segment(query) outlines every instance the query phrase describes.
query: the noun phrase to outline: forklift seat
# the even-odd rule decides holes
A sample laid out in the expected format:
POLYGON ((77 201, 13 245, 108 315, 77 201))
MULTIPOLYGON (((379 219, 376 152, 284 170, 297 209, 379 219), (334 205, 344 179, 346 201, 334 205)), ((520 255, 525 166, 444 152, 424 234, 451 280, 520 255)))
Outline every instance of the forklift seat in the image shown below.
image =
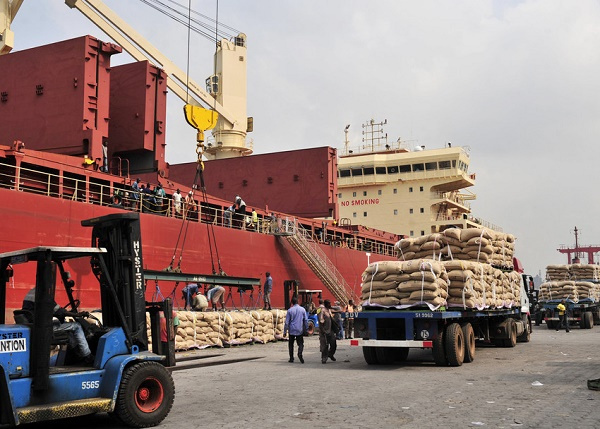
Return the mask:
POLYGON ((14 310, 13 313, 14 319, 16 324, 18 324, 29 325, 33 323, 33 314, 28 310, 14 310))

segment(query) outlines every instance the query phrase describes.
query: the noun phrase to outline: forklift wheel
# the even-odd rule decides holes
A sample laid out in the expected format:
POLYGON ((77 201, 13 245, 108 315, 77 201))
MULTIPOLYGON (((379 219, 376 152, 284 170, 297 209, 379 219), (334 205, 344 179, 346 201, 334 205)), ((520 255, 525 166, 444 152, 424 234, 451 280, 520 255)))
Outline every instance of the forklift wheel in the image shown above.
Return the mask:
POLYGON ((175 388, 171 375, 165 367, 157 362, 146 361, 132 365, 125 370, 120 384, 115 413, 122 422, 132 427, 149 427, 158 425, 168 414, 173 404, 175 388))

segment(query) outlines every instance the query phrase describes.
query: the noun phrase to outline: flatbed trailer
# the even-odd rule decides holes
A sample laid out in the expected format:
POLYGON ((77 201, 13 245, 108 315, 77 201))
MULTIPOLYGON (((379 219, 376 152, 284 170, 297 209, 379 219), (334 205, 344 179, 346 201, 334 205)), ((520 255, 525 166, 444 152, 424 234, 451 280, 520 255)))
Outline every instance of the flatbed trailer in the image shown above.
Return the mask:
MULTIPOLYGON (((595 324, 600 324, 600 302, 590 299, 584 299, 577 302, 569 299, 565 300, 569 324, 575 325, 579 325, 581 329, 592 329, 595 324)), ((556 300, 548 300, 541 303, 545 315, 544 319, 549 330, 558 328, 559 320, 558 312, 556 308, 558 304, 563 300, 558 299, 556 300)))
POLYGON ((354 314, 354 339, 350 340, 351 346, 362 346, 365 360, 368 364, 390 364, 406 360, 410 348, 431 349, 437 366, 460 366, 464 362, 471 362, 475 356, 475 341, 480 340, 502 347, 514 347, 517 342, 529 342, 531 333, 531 321, 528 302, 522 302, 521 306, 508 309, 481 310, 471 309, 443 309, 433 311, 427 308, 395 309, 384 309, 376 307, 368 307, 354 314))

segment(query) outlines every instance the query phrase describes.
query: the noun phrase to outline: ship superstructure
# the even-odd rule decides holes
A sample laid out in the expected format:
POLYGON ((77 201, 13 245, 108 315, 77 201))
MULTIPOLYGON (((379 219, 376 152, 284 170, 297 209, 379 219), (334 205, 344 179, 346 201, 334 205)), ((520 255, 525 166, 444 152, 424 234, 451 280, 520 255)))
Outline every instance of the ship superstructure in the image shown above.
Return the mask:
POLYGON ((419 236, 441 231, 449 227, 469 228, 482 226, 500 231, 500 227, 473 215, 469 203, 477 197, 469 188, 475 185, 476 174, 469 171, 470 159, 468 147, 453 146, 450 142, 440 148, 430 149, 418 144, 412 150, 399 139, 393 144, 389 144, 382 128, 387 122, 377 123, 372 120, 363 126, 365 137, 361 146, 351 149, 347 141, 346 146, 338 160, 338 198, 340 218, 347 218, 352 222, 391 232, 413 236, 419 236))

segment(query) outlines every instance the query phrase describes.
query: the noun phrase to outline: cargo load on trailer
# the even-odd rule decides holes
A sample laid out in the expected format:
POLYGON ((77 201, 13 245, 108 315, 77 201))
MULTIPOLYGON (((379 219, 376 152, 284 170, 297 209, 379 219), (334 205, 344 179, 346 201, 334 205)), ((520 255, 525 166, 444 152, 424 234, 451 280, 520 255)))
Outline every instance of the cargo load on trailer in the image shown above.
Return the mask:
POLYGON ((365 359, 369 364, 387 364, 407 359, 409 348, 431 348, 436 364, 456 366, 474 360, 476 339, 506 347, 514 347, 518 341, 530 341, 531 323, 527 288, 533 284, 529 276, 514 270, 521 265, 514 257, 514 236, 485 229, 462 229, 452 228, 443 232, 412 239, 404 239, 396 244, 399 260, 372 263, 363 271, 361 291, 362 312, 355 314, 355 333, 351 345, 362 346, 365 359))

